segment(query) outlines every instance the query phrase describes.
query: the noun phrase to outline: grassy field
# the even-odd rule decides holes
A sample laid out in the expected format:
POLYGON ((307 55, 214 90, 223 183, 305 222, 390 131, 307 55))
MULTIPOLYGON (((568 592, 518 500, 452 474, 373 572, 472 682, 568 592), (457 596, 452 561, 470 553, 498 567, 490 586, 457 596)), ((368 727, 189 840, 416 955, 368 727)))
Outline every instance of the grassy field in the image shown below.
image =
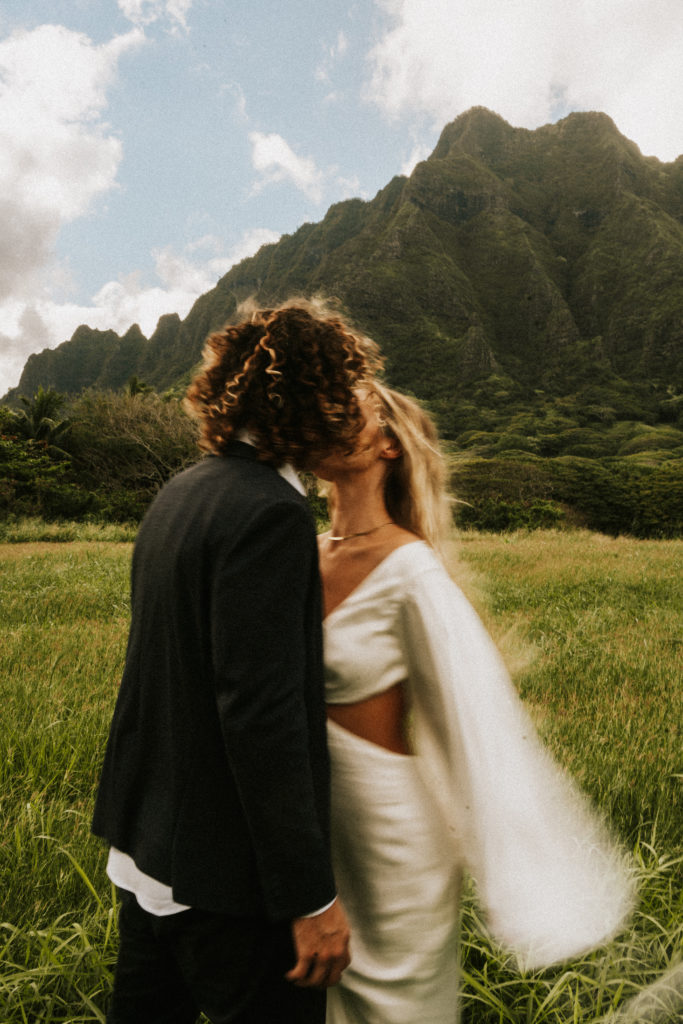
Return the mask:
MULTIPOLYGON (((570 964, 522 977, 486 944, 477 928, 477 909, 470 894, 466 900, 463 925, 463 1019, 467 1024, 678 1021, 677 1011, 656 1010, 667 988, 683 990, 681 878, 681 679, 683 675, 683 542, 616 540, 592 534, 551 532, 503 536, 462 534, 452 543, 453 572, 486 620, 504 652, 522 694, 548 743, 605 811, 634 856, 640 883, 640 902, 630 930, 607 947, 570 964)), ((26 526, 0 546, 0 1024, 102 1021, 117 947, 113 895, 104 873, 105 848, 88 834, 93 794, 122 664, 127 625, 129 545, 93 533, 88 540, 59 543, 26 526)))

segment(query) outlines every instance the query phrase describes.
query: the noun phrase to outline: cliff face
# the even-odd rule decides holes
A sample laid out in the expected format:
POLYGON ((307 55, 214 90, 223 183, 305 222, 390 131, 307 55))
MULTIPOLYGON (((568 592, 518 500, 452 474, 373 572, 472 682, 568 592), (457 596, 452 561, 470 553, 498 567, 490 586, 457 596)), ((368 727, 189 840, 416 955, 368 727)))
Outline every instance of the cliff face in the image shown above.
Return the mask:
POLYGON ((386 353, 390 381, 441 403, 466 395, 473 382, 497 373, 509 376, 523 388, 561 394, 592 371, 663 391, 671 384, 682 385, 683 368, 683 157, 670 165, 643 156, 604 113, 578 113, 534 131, 514 128, 486 109, 473 108, 445 128, 431 157, 417 166, 410 178, 395 178, 370 202, 352 200, 332 206, 320 224, 307 224, 233 268, 212 291, 201 297, 183 322, 176 316, 163 317, 149 341, 134 327, 123 337, 82 327, 59 348, 30 357, 16 392, 31 394, 40 384, 71 393, 87 385, 118 387, 133 374, 163 390, 187 377, 198 360, 205 336, 232 316, 239 301, 251 295, 264 304, 282 300, 294 293, 323 292, 340 298, 356 322, 379 341, 386 353))

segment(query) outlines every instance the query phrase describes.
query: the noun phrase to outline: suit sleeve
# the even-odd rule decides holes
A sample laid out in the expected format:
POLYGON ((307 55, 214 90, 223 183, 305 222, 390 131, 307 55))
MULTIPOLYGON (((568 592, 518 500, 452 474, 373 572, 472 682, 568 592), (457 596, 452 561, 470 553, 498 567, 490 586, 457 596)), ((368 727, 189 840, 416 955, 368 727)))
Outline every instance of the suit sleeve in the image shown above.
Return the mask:
POLYGON ((214 571, 212 601, 212 652, 216 701, 226 753, 250 832, 268 914, 274 919, 292 918, 316 910, 334 898, 335 892, 325 825, 328 773, 324 733, 324 702, 320 644, 306 632, 320 629, 316 538, 308 510, 298 503, 280 502, 257 515, 238 544, 219 558, 214 571))

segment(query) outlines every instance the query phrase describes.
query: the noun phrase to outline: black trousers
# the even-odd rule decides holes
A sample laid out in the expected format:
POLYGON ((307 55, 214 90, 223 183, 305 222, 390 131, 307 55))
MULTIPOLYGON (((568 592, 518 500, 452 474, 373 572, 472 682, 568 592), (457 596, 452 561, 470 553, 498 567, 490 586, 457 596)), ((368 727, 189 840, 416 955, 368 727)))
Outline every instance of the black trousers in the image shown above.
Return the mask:
POLYGON ((263 919, 242 918, 192 909, 165 917, 157 917, 143 910, 132 894, 121 890, 119 922, 120 944, 112 999, 107 1019, 108 1024, 194 1024, 202 1011, 213 1024, 325 1024, 325 991, 299 988, 286 981, 283 975, 295 965, 295 957, 289 924, 275 925, 263 919))

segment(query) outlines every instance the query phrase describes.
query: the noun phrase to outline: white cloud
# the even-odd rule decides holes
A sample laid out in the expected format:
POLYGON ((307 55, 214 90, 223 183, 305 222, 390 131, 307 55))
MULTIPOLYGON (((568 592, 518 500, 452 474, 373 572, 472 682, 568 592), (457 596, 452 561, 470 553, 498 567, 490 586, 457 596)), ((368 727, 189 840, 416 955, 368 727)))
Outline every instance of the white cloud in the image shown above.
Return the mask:
POLYGON ((252 164, 259 176, 253 188, 253 194, 259 194, 269 185, 287 181, 293 184, 317 205, 322 203, 325 193, 333 196, 335 202, 358 195, 361 189, 358 176, 346 177, 339 175, 337 166, 328 166, 324 171, 317 168, 313 160, 297 156, 287 142, 278 134, 265 134, 254 131, 248 135, 252 146, 252 164))
MULTIPOLYGON (((153 331, 159 316, 173 311, 185 316, 198 296, 211 288, 234 263, 255 252, 264 243, 276 241, 279 235, 264 228, 246 233, 230 251, 218 242, 207 252, 206 242, 179 255, 166 248, 154 254, 156 280, 149 286, 137 273, 104 285, 89 303, 58 302, 52 297, 69 286, 54 254, 56 239, 62 226, 86 214, 95 199, 114 188, 122 153, 121 141, 104 119, 110 85, 114 82, 121 55, 146 41, 140 27, 97 47, 88 37, 59 26, 44 25, 31 32, 18 32, 0 42, 0 245, 0 395, 16 383, 29 353, 64 342, 80 324, 123 332, 136 321, 147 335, 153 331)), ((169 5, 165 9, 178 12, 189 5, 169 5)), ((315 174, 309 171, 308 187, 314 187, 315 174)), ((307 173, 303 163, 297 173, 307 173)))
POLYGON ((680 69, 683 64, 683 19, 679 0, 506 0, 376 0, 392 24, 369 55, 371 73, 366 95, 392 118, 407 114, 426 115, 439 127, 472 105, 485 105, 514 124, 534 128, 574 109, 600 109, 611 115, 622 132, 635 141, 645 153, 670 161, 683 151, 683 92, 680 69))
MULTIPOLYGON (((324 84, 330 84, 332 79, 332 73, 334 66, 347 52, 349 44, 346 34, 340 30, 334 43, 330 45, 323 45, 323 58, 320 64, 316 68, 314 72, 315 80, 324 84)), ((337 92, 332 92, 326 99, 328 100, 337 98, 337 92)))
POLYGON ((30 354, 50 346, 50 338, 49 331, 42 319, 35 309, 23 305, 16 307, 4 306, 0 323, 0 399, 8 388, 15 385, 18 381, 27 358, 30 354), (10 333, 5 333, 6 327, 10 333))
POLYGON ((187 23, 186 18, 194 0, 118 0, 118 6, 124 16, 136 26, 142 26, 149 25, 164 18, 168 18, 174 28, 180 27, 187 32, 187 23))
POLYGON ((238 121, 247 124, 249 121, 246 98, 242 87, 239 83, 233 82, 223 83, 220 89, 221 93, 227 93, 232 96, 234 103, 234 113, 238 121))
POLYGON ((224 257, 218 256, 211 260, 208 265, 209 270, 217 277, 221 277, 234 265, 246 258, 255 254, 262 246, 275 243, 279 240, 280 235, 270 229, 264 228, 256 228, 246 231, 224 257))
POLYGON ((348 40, 343 30, 340 30, 337 37, 337 40, 331 51, 332 56, 336 58, 345 55, 348 49, 348 40))
POLYGON ((56 25, 44 25, 32 31, 19 31, 0 41, 0 216, 3 227, 0 237, 0 323, 2 359, 13 367, 27 352, 21 344, 17 358, 7 355, 9 341, 14 338, 33 339, 30 352, 46 340, 36 298, 52 286, 59 273, 54 257, 55 240, 62 226, 86 213, 95 198, 113 188, 122 154, 121 141, 101 118, 107 103, 107 91, 114 80, 120 55, 142 44, 145 36, 137 29, 97 47, 84 35, 56 25))
POLYGON ((0 235, 0 300, 34 293, 37 278, 49 267, 56 236, 62 225, 84 214, 96 196, 113 188, 121 155, 121 142, 99 118, 106 103, 106 91, 114 76, 119 55, 142 42, 138 30, 97 48, 86 37, 57 26, 42 26, 34 31, 18 33, 0 42, 0 201, 3 229, 0 235))
POLYGON ((348 178, 341 176, 336 177, 335 182, 335 202, 337 202, 352 198, 360 198, 367 199, 368 195, 362 188, 358 176, 348 178))
POLYGON ((101 46, 94 46, 87 37, 58 26, 43 25, 32 32, 19 32, 0 42, 0 192, 3 202, 16 207, 17 220, 28 212, 38 233, 49 239, 58 225, 85 213, 95 195, 112 187, 121 156, 121 143, 99 118, 106 104, 106 92, 115 75, 119 56, 144 41, 138 29, 101 46))
POLYGON ((33 352, 56 345, 71 337, 76 328, 83 323, 100 330, 112 329, 123 335, 133 323, 138 323, 146 337, 152 334, 161 315, 176 312, 183 318, 199 296, 210 290, 233 265, 254 254, 264 245, 276 242, 280 236, 266 227, 248 230, 227 252, 221 240, 213 236, 206 236, 188 244, 181 255, 167 247, 154 253, 156 284, 143 284, 140 272, 135 272, 103 285, 88 305, 55 302, 44 298, 29 304, 12 302, 0 307, 0 396, 17 383, 28 356, 33 352))
POLYGON ((410 176, 418 163, 427 159, 430 155, 432 151, 432 147, 422 144, 416 144, 407 158, 401 168, 400 173, 406 177, 410 176))
POLYGON ((318 205, 322 200, 323 190, 323 175, 317 168, 313 160, 309 158, 297 156, 287 142, 279 134, 265 134, 254 131, 249 134, 249 139, 252 146, 252 165, 260 176, 254 187, 255 193, 259 193, 268 185, 285 181, 289 181, 299 189, 312 201, 318 205))

